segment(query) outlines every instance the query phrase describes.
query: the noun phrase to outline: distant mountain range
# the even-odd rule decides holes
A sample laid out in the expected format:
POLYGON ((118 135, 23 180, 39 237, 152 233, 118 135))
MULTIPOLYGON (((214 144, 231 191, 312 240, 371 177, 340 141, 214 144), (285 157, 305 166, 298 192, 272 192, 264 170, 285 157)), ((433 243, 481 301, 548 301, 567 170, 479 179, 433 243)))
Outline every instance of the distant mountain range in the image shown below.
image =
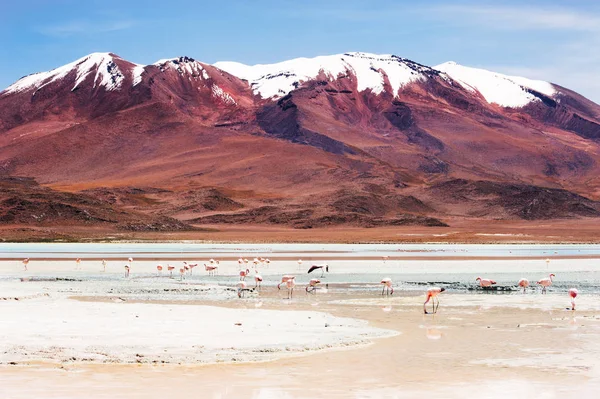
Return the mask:
POLYGON ((11 225, 96 225, 119 230, 176 230, 216 224, 264 224, 311 228, 345 225, 366 227, 408 225, 445 226, 460 220, 589 218, 600 216, 600 106, 570 90, 556 84, 462 66, 452 62, 430 67, 397 56, 354 53, 295 59, 275 64, 249 66, 233 62, 203 63, 188 57, 161 60, 151 65, 137 65, 111 53, 94 53, 51 71, 25 76, 0 93, 0 219, 0 223, 11 225))

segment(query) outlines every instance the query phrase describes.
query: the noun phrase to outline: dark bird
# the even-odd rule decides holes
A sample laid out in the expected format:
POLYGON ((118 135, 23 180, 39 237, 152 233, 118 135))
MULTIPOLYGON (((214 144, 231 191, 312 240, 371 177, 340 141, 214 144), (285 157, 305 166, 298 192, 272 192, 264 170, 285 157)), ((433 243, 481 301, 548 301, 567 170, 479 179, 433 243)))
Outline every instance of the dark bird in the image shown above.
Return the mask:
POLYGON ((324 274, 324 272, 329 272, 328 264, 314 264, 316 265, 312 265, 308 271, 309 274, 315 270, 320 269, 322 273, 321 276, 322 278, 324 274))

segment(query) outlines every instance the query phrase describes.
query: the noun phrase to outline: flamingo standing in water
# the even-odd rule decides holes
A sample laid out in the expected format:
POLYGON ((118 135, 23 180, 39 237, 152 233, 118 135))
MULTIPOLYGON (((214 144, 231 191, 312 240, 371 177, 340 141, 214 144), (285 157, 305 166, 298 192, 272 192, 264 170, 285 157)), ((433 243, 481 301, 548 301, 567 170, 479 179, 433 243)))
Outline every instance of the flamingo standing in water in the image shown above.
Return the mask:
POLYGON ((571 310, 575 311, 575 298, 576 298, 578 294, 578 290, 576 288, 572 288, 568 290, 569 294, 570 298, 571 296, 571 306, 572 304, 571 310))
POLYGON ((184 275, 186 271, 186 270, 185 266, 184 268, 180 268, 180 280, 181 282, 184 278, 184 275))
POLYGON ((255 282, 255 288, 260 288, 261 284, 263 280, 262 276, 259 274, 257 270, 255 270, 254 278, 255 282))
POLYGON ((477 277, 475 281, 479 281, 479 283, 480 287, 484 288, 491 287, 491 286, 496 284, 496 281, 490 279, 480 278, 482 277, 477 277))
POLYGON ((238 260, 238 266, 239 270, 243 270, 242 269, 244 263, 244 259, 240 258, 238 260))
MULTIPOLYGON (((190 275, 194 274, 191 272, 193 272, 193 268, 197 267, 198 265, 197 263, 193 264, 188 264, 187 262, 183 262, 185 266, 187 266, 189 269, 190 275)), ((214 265, 214 262, 213 263, 214 265)))
POLYGON ((79 270, 80 269, 81 259, 82 258, 76 258, 76 270, 79 270))
POLYGON ((159 277, 162 274, 163 266, 159 264, 159 265, 156 266, 158 273, 159 277))
POLYGON ((131 265, 133 261, 133 259, 134 258, 130 257, 128 259, 128 267, 129 269, 127 270, 131 269, 132 265, 131 265))
POLYGON ((387 263, 386 262, 389 258, 389 256, 382 256, 383 264, 387 263))
POLYGON ((169 271, 171 279, 172 277, 173 269, 174 271, 175 267, 173 265, 169 264, 168 263, 167 268, 168 272, 169 271))
POLYGON ((283 275, 280 282, 277 286, 279 290, 280 288, 280 286, 288 281, 292 279, 295 279, 295 276, 291 275, 283 275))
POLYGON ((124 267, 125 271, 125 276, 127 279, 130 275, 130 267, 129 265, 125 265, 124 267))
POLYGON ((316 270, 320 269, 322 273, 321 274, 321 279, 324 275, 324 271, 329 272, 328 264, 324 263, 326 264, 317 264, 313 265, 309 268, 308 273, 310 273, 316 270))
POLYGON ((24 271, 28 271, 28 267, 27 269, 28 264, 30 261, 30 259, 29 258, 25 258, 22 262, 24 267, 24 271))
POLYGON ((386 295, 393 295, 394 290, 393 287, 391 278, 387 277, 383 279, 382 279, 380 283, 383 285, 382 294, 383 296, 385 292, 386 295))
POLYGON ((300 259, 297 261, 298 265, 298 270, 301 270, 302 262, 303 264, 302 259, 300 259))
POLYGON ((105 259, 102 259, 103 272, 106 272, 106 267, 107 263, 105 259))
POLYGON ((270 260, 268 257, 266 260, 265 258, 264 264, 265 262, 265 267, 268 267, 269 266, 271 261, 270 260))
POLYGON ((315 293, 315 291, 319 288, 316 286, 322 282, 320 280, 315 278, 316 279, 311 279, 305 289, 307 293, 315 293))
POLYGON ((286 281, 286 285, 288 292, 288 299, 292 299, 293 294, 293 290, 295 286, 295 278, 293 278, 286 281))
POLYGON ((239 272, 240 280, 241 281, 245 281, 246 276, 248 276, 250 272, 249 269, 244 270, 246 271, 243 270, 239 272))
POLYGON ((432 287, 427 290, 426 299, 424 303, 424 313, 427 314, 426 305, 431 299, 432 302, 432 313, 436 313, 439 307, 439 300, 438 295, 445 291, 445 288, 436 287, 432 287), (437 301, 437 308, 436 305, 436 299, 437 301))
POLYGON ((218 270, 218 266, 210 266, 204 263, 205 269, 209 274, 209 276, 214 276, 218 270))
POLYGON ((237 283, 238 290, 237 288, 237 291, 238 297, 241 298, 243 297, 245 292, 249 290, 247 287, 247 283, 245 281, 241 281, 237 283))
POLYGON ((526 289, 528 288, 530 284, 528 279, 524 278, 521 278, 518 283, 518 286, 522 288, 522 292, 523 294, 526 293, 526 289))
POLYGON ((552 280, 555 275, 556 274, 550 273, 548 278, 544 278, 538 281, 537 284, 542 286, 542 294, 545 294, 546 292, 547 287, 551 286, 553 282, 552 280))

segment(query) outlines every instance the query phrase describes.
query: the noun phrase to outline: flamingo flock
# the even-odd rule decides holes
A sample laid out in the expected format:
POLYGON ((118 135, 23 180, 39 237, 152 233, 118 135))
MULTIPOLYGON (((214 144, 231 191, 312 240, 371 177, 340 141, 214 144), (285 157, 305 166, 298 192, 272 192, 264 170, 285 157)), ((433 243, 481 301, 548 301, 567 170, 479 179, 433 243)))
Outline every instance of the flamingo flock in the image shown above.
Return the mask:
MULTIPOLYGON (((237 261, 240 270, 237 288, 238 297, 243 298, 248 291, 260 290, 264 277, 258 272, 258 267, 268 267, 271 262, 269 258, 257 257, 252 260, 253 269, 254 287, 249 289, 246 279, 250 274, 250 260, 240 257, 237 261)), ((427 310, 427 305, 430 301, 432 305, 431 313, 436 314, 440 305, 439 295, 447 290, 443 287, 432 287, 427 290, 423 310, 425 314, 430 314, 427 310)), ((277 285, 278 291, 283 287, 287 290, 287 299, 292 299, 296 281, 296 275, 283 275, 277 285)), ((381 295, 389 296, 394 294, 394 286, 391 278, 385 277, 380 282, 382 289, 381 295)), ((546 277, 536 281, 537 286, 541 287, 541 293, 546 294, 548 288, 552 286, 555 274, 551 273, 546 277)), ((198 263, 190 263, 184 260, 183 265, 179 270, 181 282, 187 274, 192 275, 193 269, 199 265, 198 263)), ((211 258, 208 263, 204 263, 205 270, 209 276, 217 275, 220 262, 211 258)), ((326 262, 319 264, 312 264, 308 270, 307 275, 317 271, 321 272, 321 279, 329 270, 329 266, 326 262)), ((480 288, 487 289, 494 286, 498 283, 490 278, 478 276, 475 280, 480 288)), ((318 278, 311 278, 305 288, 306 293, 316 293, 322 281, 318 278)), ((575 300, 578 295, 578 288, 570 288, 568 292, 571 302, 570 310, 575 310, 575 300)), ((522 278, 516 283, 524 295, 530 286, 530 281, 526 278, 522 278)), ((133 258, 129 257, 125 266, 124 278, 129 278, 132 270, 133 258)), ((167 263, 166 268, 171 278, 176 267, 167 263)), ((28 272, 29 258, 24 258, 22 263, 24 270, 28 272)), ((162 264, 156 265, 157 275, 161 276, 164 269, 162 264)), ((76 270, 81 269, 82 258, 75 258, 76 270)), ((102 259, 102 272, 106 271, 107 264, 106 260, 102 259)), ((301 258, 297 262, 299 270, 303 263, 301 258)), ((546 265, 550 263, 550 259, 546 259, 546 265)), ((389 258, 383 256, 384 262, 389 258)))

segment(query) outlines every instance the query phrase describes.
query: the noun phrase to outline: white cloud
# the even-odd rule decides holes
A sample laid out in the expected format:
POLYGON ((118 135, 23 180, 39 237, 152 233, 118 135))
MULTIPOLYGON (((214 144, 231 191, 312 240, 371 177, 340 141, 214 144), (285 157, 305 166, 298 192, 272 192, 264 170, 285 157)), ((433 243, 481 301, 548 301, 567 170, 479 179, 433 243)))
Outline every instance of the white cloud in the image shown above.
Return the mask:
POLYGON ((566 30, 582 32, 600 32, 600 15, 575 10, 561 7, 501 6, 457 5, 443 5, 424 9, 423 10, 438 17, 455 20, 462 24, 467 24, 482 26, 489 29, 514 30, 566 30))
POLYGON ((105 22, 91 22, 83 20, 75 20, 56 25, 39 27, 37 31, 42 34, 49 36, 62 37, 66 37, 74 35, 87 34, 92 34, 116 31, 128 29, 135 26, 136 22, 131 20, 103 21, 105 22))

